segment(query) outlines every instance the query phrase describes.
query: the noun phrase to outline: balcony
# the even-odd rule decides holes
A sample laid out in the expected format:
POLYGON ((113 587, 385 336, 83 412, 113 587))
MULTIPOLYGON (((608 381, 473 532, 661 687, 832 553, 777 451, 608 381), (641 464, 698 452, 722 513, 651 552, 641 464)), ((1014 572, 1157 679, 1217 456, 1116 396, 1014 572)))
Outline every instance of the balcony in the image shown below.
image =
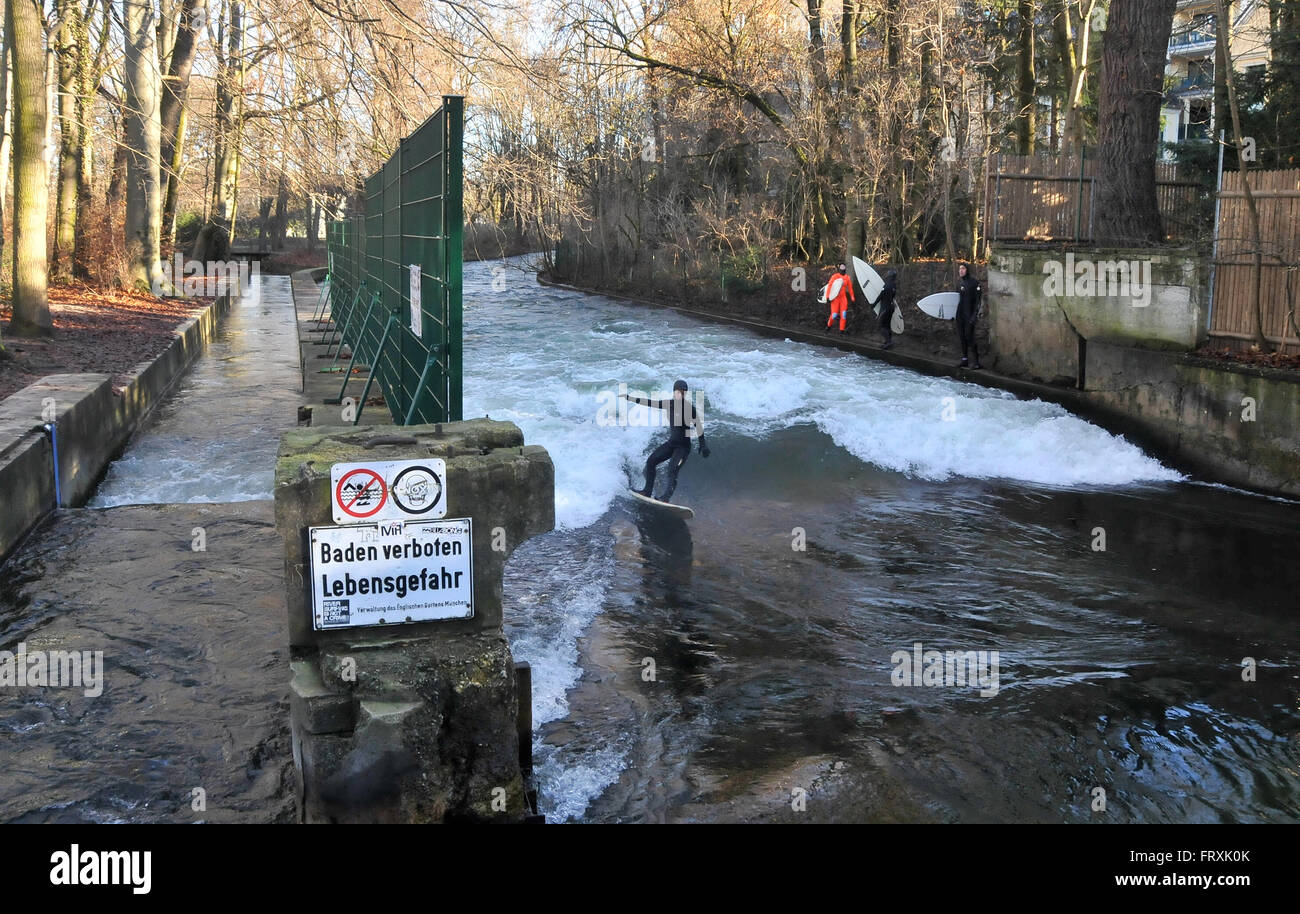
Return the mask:
POLYGON ((1215 79, 1213 72, 1200 71, 1175 82, 1172 87, 1171 94, 1178 97, 1191 97, 1207 95, 1213 92, 1215 79))
POLYGON ((1207 53, 1214 50, 1217 37, 1216 17, 1212 15, 1197 15, 1191 19, 1175 25, 1170 39, 1168 52, 1170 56, 1192 56, 1207 53))

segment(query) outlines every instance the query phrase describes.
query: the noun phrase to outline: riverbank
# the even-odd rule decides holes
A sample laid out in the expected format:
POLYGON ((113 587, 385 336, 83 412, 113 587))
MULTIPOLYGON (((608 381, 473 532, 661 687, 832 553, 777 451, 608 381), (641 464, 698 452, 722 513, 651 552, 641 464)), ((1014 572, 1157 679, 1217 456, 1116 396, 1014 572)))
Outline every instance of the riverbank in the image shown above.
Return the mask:
MULTIPOLYGON (((55 335, 44 338, 6 337, 3 343, 9 357, 0 357, 0 401, 46 375, 91 371, 109 375, 117 388, 125 387, 140 363, 158 355, 172 340, 177 328, 212 304, 213 298, 160 298, 144 293, 120 290, 101 290, 76 284, 50 286, 49 303, 55 335)), ((0 304, 0 323, 9 321, 9 303, 0 304)))
POLYGON ((81 506, 91 494, 103 473, 208 345, 232 305, 229 292, 210 302, 196 315, 171 331, 171 339, 158 355, 139 363, 126 379, 95 371, 48 375, 0 401, 0 491, 5 493, 6 509, 0 516, 0 562, 7 558, 21 540, 56 508, 81 506))
MULTIPOLYGON (((1300 384, 1300 373, 1246 364, 1228 364, 1188 354, 1100 345, 1089 346, 1085 388, 1057 386, 988 369, 977 371, 958 368, 951 355, 933 354, 931 331, 922 340, 896 336, 893 349, 883 350, 881 341, 740 317, 717 309, 625 296, 557 282, 539 274, 538 282, 634 304, 668 309, 706 320, 746 327, 760 334, 849 351, 935 377, 947 377, 1009 392, 1018 397, 1055 403, 1135 443, 1178 468, 1200 478, 1274 496, 1300 498, 1300 384), (1260 421, 1262 403, 1268 403, 1266 425, 1248 425, 1260 421), (1242 412, 1249 400, 1254 412, 1242 412)), ((913 308, 905 310, 905 319, 937 323, 913 308)))

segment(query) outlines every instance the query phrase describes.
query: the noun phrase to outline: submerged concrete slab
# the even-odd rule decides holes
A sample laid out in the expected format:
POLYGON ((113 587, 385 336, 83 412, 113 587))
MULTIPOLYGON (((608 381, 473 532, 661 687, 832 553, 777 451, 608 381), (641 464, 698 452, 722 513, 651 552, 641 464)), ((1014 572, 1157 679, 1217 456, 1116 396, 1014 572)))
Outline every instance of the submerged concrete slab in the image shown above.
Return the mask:
POLYGON ((3 650, 102 652, 102 690, 40 686, 0 689, 0 728, 10 752, 0 778, 0 822, 268 822, 293 820, 292 755, 287 713, 289 672, 282 581, 283 555, 270 501, 229 504, 154 505, 60 512, 43 525, 0 572, 0 646, 3 650))

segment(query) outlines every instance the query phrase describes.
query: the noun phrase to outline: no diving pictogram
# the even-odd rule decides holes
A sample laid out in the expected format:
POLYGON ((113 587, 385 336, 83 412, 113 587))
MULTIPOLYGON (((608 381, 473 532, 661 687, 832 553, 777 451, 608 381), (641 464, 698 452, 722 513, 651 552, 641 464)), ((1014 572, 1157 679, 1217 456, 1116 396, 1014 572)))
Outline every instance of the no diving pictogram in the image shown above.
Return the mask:
POLYGON ((387 501, 388 491, 383 477, 373 469, 361 468, 348 472, 339 479, 335 493, 336 504, 348 517, 362 519, 371 517, 380 511, 387 501))

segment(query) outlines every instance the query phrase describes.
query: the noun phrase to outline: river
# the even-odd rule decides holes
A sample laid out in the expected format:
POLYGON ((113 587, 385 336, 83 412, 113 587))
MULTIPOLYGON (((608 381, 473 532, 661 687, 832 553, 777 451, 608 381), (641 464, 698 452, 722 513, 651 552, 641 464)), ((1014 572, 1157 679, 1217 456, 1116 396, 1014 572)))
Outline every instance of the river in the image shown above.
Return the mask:
MULTIPOLYGON (((465 265, 465 415, 514 421, 555 460, 557 530, 521 546, 507 566, 504 613, 513 653, 533 665, 535 740, 541 803, 550 821, 1294 821, 1300 817, 1296 604, 1300 586, 1300 516, 1296 504, 1191 481, 1128 442, 1051 405, 948 379, 934 379, 859 356, 540 285, 515 261, 465 265), (697 512, 684 524, 621 496, 663 429, 603 421, 602 404, 620 382, 644 391, 666 390, 680 376, 702 397, 711 458, 689 457, 674 498, 697 512), (914 651, 975 652, 982 681, 959 683, 903 670, 914 651)), ((132 505, 268 500, 278 436, 296 422, 297 364, 283 278, 267 278, 267 303, 245 305, 153 423, 111 469, 92 505, 110 512, 132 505)), ((46 624, 59 608, 46 600, 39 623, 30 607, 9 610, 8 640, 46 624)), ((260 650, 257 671, 268 678, 245 698, 255 705, 280 671, 260 650)), ((262 757, 283 734, 256 741, 262 757)), ((151 747, 156 756, 176 754, 172 743, 151 747)), ((157 661, 142 644, 138 667, 157 661)))

